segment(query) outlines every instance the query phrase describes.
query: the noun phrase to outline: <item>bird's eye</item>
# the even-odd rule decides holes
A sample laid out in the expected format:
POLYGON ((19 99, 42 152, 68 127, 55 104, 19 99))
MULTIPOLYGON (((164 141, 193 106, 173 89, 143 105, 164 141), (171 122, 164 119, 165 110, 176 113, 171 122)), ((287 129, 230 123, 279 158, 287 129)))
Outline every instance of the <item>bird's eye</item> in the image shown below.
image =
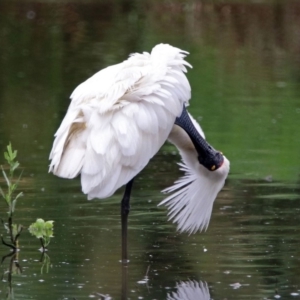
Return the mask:
POLYGON ((211 168, 212 172, 213 171, 217 168, 216 167, 214 164, 211 168))

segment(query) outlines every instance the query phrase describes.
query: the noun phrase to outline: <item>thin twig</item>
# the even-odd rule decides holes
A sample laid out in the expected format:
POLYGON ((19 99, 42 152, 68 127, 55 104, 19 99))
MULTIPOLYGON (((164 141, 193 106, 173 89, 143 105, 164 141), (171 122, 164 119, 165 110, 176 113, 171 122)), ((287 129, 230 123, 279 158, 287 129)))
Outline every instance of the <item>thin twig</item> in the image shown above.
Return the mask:
POLYGON ((20 229, 16 235, 14 239, 15 243, 16 245, 17 243, 17 241, 23 229, 23 227, 24 226, 20 225, 20 229))
POLYGON ((44 242, 42 238, 39 238, 40 241, 42 246, 43 252, 45 252, 46 248, 44 244, 44 242))
POLYGON ((15 247, 15 243, 13 235, 12 220, 12 213, 11 213, 8 219, 8 225, 10 237, 12 243, 15 247))
POLYGON ((7 246, 11 248, 15 251, 16 251, 16 247, 13 245, 11 245, 5 242, 2 236, 1 237, 2 243, 7 246))
POLYGON ((17 252, 13 251, 11 252, 6 255, 2 257, 1 264, 2 265, 6 258, 10 257, 11 256, 15 255, 15 253, 17 252))

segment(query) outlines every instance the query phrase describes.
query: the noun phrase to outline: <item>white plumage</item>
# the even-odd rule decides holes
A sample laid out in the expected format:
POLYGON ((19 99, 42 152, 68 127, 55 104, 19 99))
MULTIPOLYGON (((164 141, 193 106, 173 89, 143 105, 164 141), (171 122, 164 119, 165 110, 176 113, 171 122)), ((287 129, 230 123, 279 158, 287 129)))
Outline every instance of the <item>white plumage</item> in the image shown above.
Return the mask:
MULTIPOLYGON (((175 193, 162 202, 169 206, 171 215, 178 224, 179 230, 193 232, 207 227, 215 197, 223 185, 229 169, 229 163, 226 159, 225 167, 213 172, 207 170, 197 162, 197 153, 187 134, 183 130, 174 124, 176 117, 180 116, 183 106, 188 104, 191 94, 190 86, 185 74, 187 66, 191 67, 184 59, 186 52, 166 44, 159 44, 153 48, 151 53, 135 54, 131 55, 129 59, 119 64, 111 66, 102 70, 78 86, 71 95, 72 100, 64 120, 56 133, 52 150, 50 154, 51 163, 49 170, 58 176, 66 178, 73 178, 80 174, 83 193, 88 194, 88 199, 109 197, 120 187, 126 184, 144 168, 168 138, 178 147, 184 162, 182 166, 187 175, 166 191, 175 193)), ((203 134, 199 125, 193 120, 195 127, 203 134)))
MULTIPOLYGON (((199 230, 206 230, 210 220, 214 201, 218 193, 223 187, 229 171, 229 162, 225 156, 222 167, 213 172, 208 170, 198 162, 198 155, 189 137, 183 129, 175 125, 172 130, 169 136, 169 140, 179 149, 183 162, 179 164, 181 170, 185 172, 185 175, 175 182, 174 185, 164 190, 164 193, 173 193, 158 205, 165 204, 169 209, 169 216, 174 222, 178 224, 178 230, 182 232, 185 231, 190 233, 194 233, 199 230)), ((196 129, 204 138, 204 134, 198 123, 189 115, 196 129)))

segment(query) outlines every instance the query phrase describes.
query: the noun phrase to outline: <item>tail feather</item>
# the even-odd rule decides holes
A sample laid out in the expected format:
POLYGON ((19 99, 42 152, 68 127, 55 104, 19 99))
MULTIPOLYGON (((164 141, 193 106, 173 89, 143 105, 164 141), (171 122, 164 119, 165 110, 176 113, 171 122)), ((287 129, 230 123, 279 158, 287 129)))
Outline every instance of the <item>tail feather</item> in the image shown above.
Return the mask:
POLYGON ((57 166, 57 168, 53 170, 53 173, 58 176, 64 178, 73 178, 77 176, 80 172, 82 167, 85 154, 85 149, 69 148, 67 148, 64 152, 63 156, 60 162, 57 166))
POLYGON ((77 114, 70 113, 66 118, 69 122, 68 127, 67 124, 62 123, 62 125, 59 129, 56 134, 56 138, 50 155, 51 163, 49 168, 49 172, 53 172, 57 176, 65 178, 73 178, 77 176, 80 172, 83 166, 86 149, 86 141, 88 134, 88 132, 82 118, 79 120, 77 115, 77 119, 73 120, 70 116, 74 117, 77 114))

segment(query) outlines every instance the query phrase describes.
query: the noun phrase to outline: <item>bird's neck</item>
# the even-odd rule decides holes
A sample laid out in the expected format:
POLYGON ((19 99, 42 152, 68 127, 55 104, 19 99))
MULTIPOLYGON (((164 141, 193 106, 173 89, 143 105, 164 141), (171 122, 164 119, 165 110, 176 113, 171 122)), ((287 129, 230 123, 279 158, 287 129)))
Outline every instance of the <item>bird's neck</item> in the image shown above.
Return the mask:
MULTIPOLYGON (((204 173, 206 177, 212 180, 225 180, 228 174, 230 165, 226 157, 224 155, 224 162, 221 168, 213 172, 210 171, 200 164, 198 160, 198 153, 195 148, 188 134, 180 126, 174 125, 169 135, 168 139, 171 143, 175 145, 179 151, 183 161, 190 170, 193 170, 193 173, 202 176, 204 173)), ((198 123, 196 127, 199 133, 203 136, 203 133, 198 123)), ((192 119, 194 123, 197 121, 192 119)))
POLYGON ((193 169, 199 165, 198 158, 198 154, 190 138, 186 132, 180 127, 176 125, 174 125, 169 135, 168 140, 177 147, 183 160, 187 165, 188 166, 193 169))

